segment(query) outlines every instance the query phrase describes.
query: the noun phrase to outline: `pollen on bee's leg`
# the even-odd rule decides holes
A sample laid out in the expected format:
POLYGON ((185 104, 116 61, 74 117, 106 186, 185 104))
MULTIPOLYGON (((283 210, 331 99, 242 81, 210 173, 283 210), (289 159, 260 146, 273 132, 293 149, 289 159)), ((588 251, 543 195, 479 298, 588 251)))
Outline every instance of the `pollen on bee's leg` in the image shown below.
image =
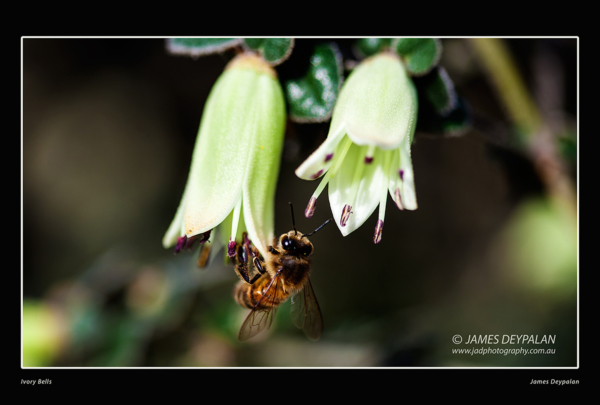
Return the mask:
POLYGON ((379 219, 377 222, 375 229, 374 237, 373 239, 375 244, 377 244, 381 241, 382 237, 382 233, 383 225, 384 223, 382 219, 379 219))
POLYGON ((181 237, 178 237, 174 251, 174 254, 178 254, 185 246, 187 239, 187 235, 185 235, 181 237))
POLYGON ((399 210, 404 210, 404 208, 402 202, 400 190, 399 188, 396 188, 395 192, 395 196, 394 200, 399 210))
POLYGON ((314 214, 316 206, 316 197, 312 196, 314 197, 311 197, 307 206, 305 210, 305 217, 308 218, 312 217, 314 214))
POLYGON ((346 226, 348 220, 351 213, 352 213, 351 210, 352 207, 350 205, 346 204, 343 209, 340 221, 340 223, 342 227, 346 226))
POLYGON ((235 239, 231 238, 228 244, 228 257, 234 257, 236 254, 236 243, 235 239))

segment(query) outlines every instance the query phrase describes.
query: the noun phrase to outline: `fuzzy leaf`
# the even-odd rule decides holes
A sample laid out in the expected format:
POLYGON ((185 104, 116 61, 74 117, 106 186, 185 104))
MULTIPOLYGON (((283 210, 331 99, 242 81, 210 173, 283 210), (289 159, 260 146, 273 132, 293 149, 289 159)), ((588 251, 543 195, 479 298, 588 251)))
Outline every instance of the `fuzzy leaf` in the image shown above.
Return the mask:
POLYGON ((450 113, 445 116, 440 115, 436 113, 429 103, 421 103, 421 107, 419 110, 418 121, 418 130, 424 132, 435 135, 450 136, 455 136, 463 134, 471 125, 471 120, 468 107, 465 102, 461 97, 457 97, 456 107, 450 113))
POLYGON ((354 47, 354 51, 358 57, 363 58, 373 55, 381 51, 385 48, 390 46, 392 42, 392 38, 361 38, 355 43, 354 47))
POLYGON ((439 66, 426 75, 422 77, 413 78, 417 87, 420 104, 418 119, 418 130, 432 134, 443 135, 458 135, 463 133, 466 129, 470 127, 471 121, 469 112, 464 100, 456 93, 453 83, 443 67, 439 66))
POLYGON ((225 50, 233 47, 241 43, 242 39, 240 38, 171 38, 167 40, 167 48, 170 53, 183 55, 196 56, 204 55, 221 52, 225 50))
POLYGON ((244 38, 244 45, 249 49, 259 51, 262 56, 270 65, 274 66, 280 64, 288 58, 294 45, 294 38, 244 38))
POLYGON ((438 64, 441 55, 442 49, 440 40, 436 38, 398 38, 393 41, 392 48, 403 58, 407 71, 414 76, 420 76, 427 73, 438 64))
POLYGON ((322 44, 316 46, 313 54, 310 59, 310 66, 306 74, 301 78, 287 81, 285 85, 286 96, 290 109, 290 118, 297 122, 323 122, 330 118, 340 89, 342 77, 342 59, 336 44, 322 44))
POLYGON ((457 107, 457 97, 452 80, 449 77, 446 71, 442 67, 438 67, 435 71, 432 72, 431 78, 425 90, 427 98, 437 113, 443 116, 447 115, 457 107))

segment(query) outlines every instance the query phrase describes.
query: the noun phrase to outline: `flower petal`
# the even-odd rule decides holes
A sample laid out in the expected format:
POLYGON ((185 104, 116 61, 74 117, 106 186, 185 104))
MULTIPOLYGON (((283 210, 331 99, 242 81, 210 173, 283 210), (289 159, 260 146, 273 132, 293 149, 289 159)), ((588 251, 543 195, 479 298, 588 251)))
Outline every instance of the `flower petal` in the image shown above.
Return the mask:
MULTIPOLYGON (((322 176, 331 166, 334 160, 336 148, 345 134, 345 127, 340 126, 334 130, 330 130, 327 139, 296 169, 295 174, 300 178, 306 180, 314 180, 322 176)), ((330 128, 334 128, 332 125, 330 128)))
POLYGON ((210 94, 204 111, 197 141, 192 160, 192 165, 186 189, 187 194, 184 214, 185 232, 190 236, 212 229, 228 215, 241 196, 244 177, 250 155, 250 144, 253 134, 253 122, 256 115, 256 87, 258 72, 248 69, 231 68, 226 70, 217 81, 210 94))
POLYGON ((184 190, 184 194, 177 209, 175 216, 163 238, 162 243, 164 248, 168 248, 176 244, 178 238, 184 234, 184 230, 183 227, 184 223, 183 219, 184 207, 186 199, 186 193, 184 190))
POLYGON ((264 75, 259 78, 256 94, 257 117, 254 121, 254 131, 253 140, 249 147, 249 151, 252 157, 249 159, 243 189, 243 211, 249 238, 261 253, 263 257, 267 257, 267 247, 271 244, 274 237, 274 202, 285 129, 286 112, 283 93, 278 81, 268 75, 264 75))
POLYGON ((390 53, 381 53, 360 63, 354 71, 350 74, 341 91, 333 112, 331 128, 344 124, 347 135, 358 145, 375 145, 383 149, 394 149, 400 146, 407 133, 407 129, 416 118, 417 100, 414 85, 406 73, 405 69, 397 55, 390 53))
POLYGON ((398 151, 394 151, 394 156, 389 174, 389 192, 399 209, 404 209, 413 210, 417 209, 417 204, 414 180, 414 172, 412 166, 410 146, 408 140, 401 145, 398 151))
POLYGON ((383 169, 383 151, 376 149, 371 163, 365 163, 364 158, 368 148, 352 144, 340 168, 330 181, 328 189, 330 203, 334 219, 343 235, 347 235, 362 225, 371 215, 379 203, 382 188, 387 186, 387 175, 383 169), (345 225, 341 224, 342 214, 346 205, 351 205, 351 212, 345 225), (362 174, 357 181, 355 174, 357 165, 364 165, 362 174))

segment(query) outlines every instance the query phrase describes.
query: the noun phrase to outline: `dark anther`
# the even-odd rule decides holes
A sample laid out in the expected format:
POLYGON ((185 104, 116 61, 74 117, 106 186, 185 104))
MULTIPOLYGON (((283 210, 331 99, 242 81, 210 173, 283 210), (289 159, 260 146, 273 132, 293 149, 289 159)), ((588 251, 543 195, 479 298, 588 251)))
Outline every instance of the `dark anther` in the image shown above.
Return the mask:
POLYGON ((178 254, 184 247, 187 240, 187 235, 185 235, 181 237, 178 237, 174 252, 174 254, 178 254))

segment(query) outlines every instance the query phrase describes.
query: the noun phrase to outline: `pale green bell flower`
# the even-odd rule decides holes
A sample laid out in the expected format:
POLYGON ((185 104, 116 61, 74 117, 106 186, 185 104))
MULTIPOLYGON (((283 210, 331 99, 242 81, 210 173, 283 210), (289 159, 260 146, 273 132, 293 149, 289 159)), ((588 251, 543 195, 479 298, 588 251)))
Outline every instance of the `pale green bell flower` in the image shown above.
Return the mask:
POLYGON ((219 225, 219 232, 227 245, 229 257, 235 254, 236 239, 241 242, 240 235, 246 230, 250 240, 264 257, 274 237, 274 198, 284 137, 286 116, 283 92, 274 69, 258 55, 245 53, 237 56, 230 62, 213 87, 206 102, 192 159, 191 168, 183 196, 174 218, 163 239, 163 245, 166 249, 176 244, 175 252, 191 247, 195 241, 212 243, 214 235, 213 229, 219 225))
POLYGON ((417 205, 411 156, 411 146, 416 125, 418 102, 415 87, 398 56, 390 52, 383 52, 363 61, 351 72, 341 90, 333 112, 328 136, 324 143, 297 168, 296 175, 304 180, 313 180, 325 176, 311 198, 305 212, 307 218, 313 215, 317 198, 327 184, 333 216, 344 237, 361 226, 379 204, 379 217, 375 229, 374 242, 379 243, 381 239, 388 191, 399 209, 415 210, 417 205))

